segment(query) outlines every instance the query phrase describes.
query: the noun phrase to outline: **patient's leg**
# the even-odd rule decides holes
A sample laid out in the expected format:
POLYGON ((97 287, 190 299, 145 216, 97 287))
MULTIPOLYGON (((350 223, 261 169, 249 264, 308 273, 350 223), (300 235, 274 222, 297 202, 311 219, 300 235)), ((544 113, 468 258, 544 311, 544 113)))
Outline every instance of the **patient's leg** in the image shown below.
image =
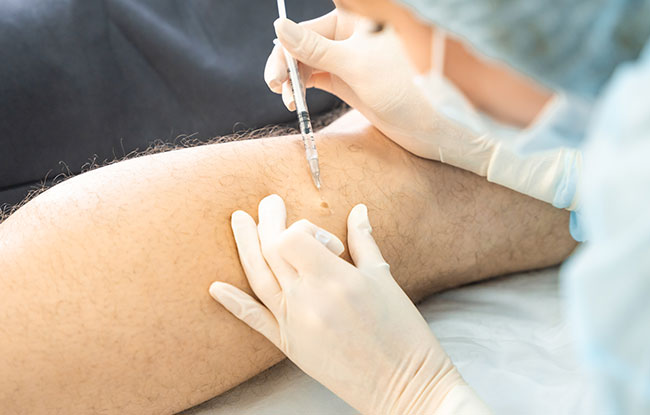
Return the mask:
POLYGON ((287 137, 206 146, 139 158, 102 168, 66 181, 34 199, 0 225, 0 409, 12 414, 59 413, 173 413, 213 397, 278 362, 283 357, 273 346, 215 303, 206 292, 212 280, 223 280, 247 289, 229 226, 230 214, 239 207, 255 215, 258 200, 273 192, 285 198, 291 220, 305 217, 345 239, 345 218, 353 204, 367 203, 375 236, 400 285, 416 300, 440 289, 504 273, 551 265, 560 262, 574 246, 567 232, 568 214, 490 183, 474 175, 413 156, 397 147, 353 113, 336 122, 318 136, 324 189, 320 195, 312 185, 299 138, 287 137))

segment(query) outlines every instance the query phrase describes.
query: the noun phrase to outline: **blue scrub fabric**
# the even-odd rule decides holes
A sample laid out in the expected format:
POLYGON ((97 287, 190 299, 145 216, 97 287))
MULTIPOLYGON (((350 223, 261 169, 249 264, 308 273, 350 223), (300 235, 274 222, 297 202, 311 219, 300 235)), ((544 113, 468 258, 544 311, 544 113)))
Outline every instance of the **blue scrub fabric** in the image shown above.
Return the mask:
POLYGON ((617 70, 598 103, 584 147, 585 166, 582 183, 584 206, 582 219, 589 241, 562 268, 563 283, 567 294, 569 316, 581 350, 596 382, 596 396, 601 396, 602 414, 650 414, 650 162, 650 107, 647 100, 650 95, 650 42, 643 57, 637 62, 623 65, 617 70))
POLYGON ((400 0, 427 21, 431 22, 466 40, 484 54, 509 64, 519 71, 528 75, 550 88, 566 91, 584 98, 595 98, 620 63, 637 59, 650 34, 650 0, 440 0, 400 0))

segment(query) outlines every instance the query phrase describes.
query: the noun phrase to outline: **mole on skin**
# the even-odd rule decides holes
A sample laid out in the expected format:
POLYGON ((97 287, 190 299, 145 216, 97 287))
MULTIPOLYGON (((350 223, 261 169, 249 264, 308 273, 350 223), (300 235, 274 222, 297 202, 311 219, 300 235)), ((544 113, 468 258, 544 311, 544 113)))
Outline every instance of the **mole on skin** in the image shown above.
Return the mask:
MULTIPOLYGON (((325 189, 321 189, 318 194, 320 201, 318 210, 320 215, 323 216, 331 216, 333 213, 332 209, 327 201, 327 200, 325 195, 329 192, 325 189)), ((314 202, 318 203, 318 199, 315 199, 314 202)))
POLYGON ((321 199, 322 201, 320 204, 320 214, 324 216, 331 216, 333 212, 332 211, 328 203, 325 201, 321 199))

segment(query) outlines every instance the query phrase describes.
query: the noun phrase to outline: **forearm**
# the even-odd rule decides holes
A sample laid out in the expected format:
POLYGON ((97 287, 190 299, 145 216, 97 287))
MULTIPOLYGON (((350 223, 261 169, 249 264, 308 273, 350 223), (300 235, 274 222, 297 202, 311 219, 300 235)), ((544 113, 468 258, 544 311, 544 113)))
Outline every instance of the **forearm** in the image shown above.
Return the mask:
POLYGON ((115 164, 71 179, 37 197, 0 225, 0 252, 3 334, 0 338, 0 365, 6 374, 0 379, 0 403, 11 413, 86 413, 92 408, 115 412, 162 413, 181 410, 226 390, 282 359, 278 351, 211 300, 206 289, 213 280, 225 281, 248 290, 229 227, 230 213, 239 208, 253 213, 261 197, 276 192, 286 200, 291 220, 304 217, 344 238, 345 217, 354 203, 367 203, 379 243, 398 281, 415 300, 436 290, 503 273, 556 264, 574 247, 566 230, 567 214, 489 183, 476 176, 410 155, 368 127, 356 128, 360 121, 341 121, 319 136, 324 188, 321 195, 312 187, 299 138, 279 138, 200 147, 150 156, 115 164))
POLYGON ((456 84, 478 109, 505 123, 511 124, 519 127, 527 127, 537 116, 552 96, 552 91, 538 84, 533 80, 517 72, 505 65, 479 56, 478 52, 474 50, 455 39, 447 39, 447 55, 445 69, 446 75, 456 84))

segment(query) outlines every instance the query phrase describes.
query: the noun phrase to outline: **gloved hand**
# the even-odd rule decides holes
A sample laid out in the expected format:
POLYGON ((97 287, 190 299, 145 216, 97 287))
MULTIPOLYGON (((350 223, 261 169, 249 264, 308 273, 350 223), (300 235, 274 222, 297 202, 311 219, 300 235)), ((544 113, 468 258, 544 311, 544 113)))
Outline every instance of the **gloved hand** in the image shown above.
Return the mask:
POLYGON ((281 93, 288 108, 293 109, 293 101, 282 46, 299 61, 304 85, 325 90, 336 95, 361 112, 370 122, 387 136, 405 149, 421 157, 440 161, 486 177, 490 181, 552 204, 557 207, 575 210, 580 205, 577 185, 582 165, 581 152, 565 148, 533 154, 522 154, 492 131, 487 129, 471 104, 451 82, 445 79, 441 72, 444 60, 444 40, 434 38, 432 58, 440 73, 431 77, 424 90, 414 82, 415 75, 399 40, 390 26, 376 33, 371 30, 372 26, 367 20, 336 10, 322 17, 298 25, 286 19, 275 21, 276 33, 282 45, 276 45, 268 60, 265 71, 265 81, 274 92, 281 93))
POLYGON ((285 229, 286 213, 284 203, 279 196, 273 195, 262 200, 259 206, 259 226, 246 212, 238 211, 232 215, 232 226, 242 265, 253 290, 263 304, 242 291, 228 284, 215 281, 210 288, 211 295, 229 311, 270 340, 300 368, 364 414, 434 414, 439 409, 445 413, 488 413, 487 409, 465 383, 414 305, 396 283, 372 236, 366 206, 358 205, 352 209, 348 219, 348 244, 355 266, 338 257, 344 249, 340 239, 303 219, 285 229))
POLYGON ((337 9, 317 19, 297 24, 287 19, 280 19, 275 22, 276 33, 282 45, 276 45, 267 61, 264 78, 270 89, 277 93, 281 93, 286 106, 291 110, 295 109, 287 72, 287 67, 282 46, 298 61, 303 82, 306 87, 315 87, 334 94, 359 111, 377 128, 398 144, 414 154, 438 160, 438 147, 445 139, 449 144, 459 136, 453 125, 437 114, 413 81, 414 74, 409 59, 393 29, 386 27, 380 32, 373 32, 375 25, 368 20, 337 9))
MULTIPOLYGON (((557 147, 531 153, 523 151, 521 147, 505 137, 513 136, 513 129, 507 129, 477 111, 454 84, 443 75, 445 54, 446 34, 436 28, 433 32, 430 73, 416 77, 415 82, 427 97, 432 107, 470 135, 461 134, 455 145, 442 142, 438 149, 440 161, 468 170, 485 177, 490 181, 552 204, 556 207, 576 211, 580 206, 578 183, 582 168, 582 153, 577 149, 566 146, 557 147)), ((576 125, 585 124, 589 114, 586 104, 578 105, 578 100, 567 101, 562 93, 550 100, 529 128, 514 135, 524 141, 547 141, 556 136, 576 135, 565 127, 569 114, 576 125)), ((572 233, 575 235, 572 216, 572 233)))

